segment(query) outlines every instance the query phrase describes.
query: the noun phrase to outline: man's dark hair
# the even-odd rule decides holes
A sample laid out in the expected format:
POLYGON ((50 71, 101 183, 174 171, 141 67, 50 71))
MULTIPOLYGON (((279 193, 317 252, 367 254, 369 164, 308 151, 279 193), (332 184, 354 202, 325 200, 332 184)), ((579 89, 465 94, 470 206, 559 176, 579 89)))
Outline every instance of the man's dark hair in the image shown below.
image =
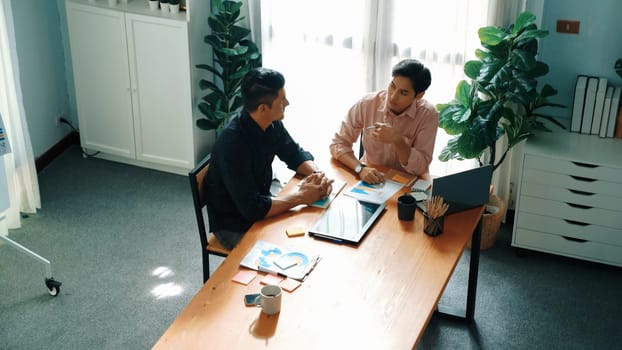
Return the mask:
POLYGON ((431 74, 428 68, 425 67, 422 63, 417 60, 413 59, 406 59, 401 61, 394 66, 392 70, 392 76, 401 76, 409 78, 415 91, 415 94, 426 91, 431 83, 431 74))
POLYGON ((278 95, 279 90, 283 88, 285 83, 285 80, 283 75, 277 71, 261 67, 259 67, 248 72, 243 79, 241 87, 242 96, 245 110, 250 113, 256 111, 260 104, 267 104, 271 106, 274 100, 278 95))

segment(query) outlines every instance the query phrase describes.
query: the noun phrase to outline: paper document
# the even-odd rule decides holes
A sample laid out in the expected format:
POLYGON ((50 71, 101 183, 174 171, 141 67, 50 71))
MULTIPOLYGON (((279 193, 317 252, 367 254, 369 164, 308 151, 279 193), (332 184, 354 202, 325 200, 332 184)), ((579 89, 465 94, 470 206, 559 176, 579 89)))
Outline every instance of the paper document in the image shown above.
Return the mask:
POLYGON ((413 186, 411 190, 413 192, 425 192, 431 189, 432 183, 433 182, 422 179, 418 179, 413 186))
POLYGON ((328 196, 317 201, 311 204, 311 206, 322 208, 327 208, 330 204, 332 201, 345 186, 346 182, 341 180, 335 180, 332 185, 332 191, 328 196))
POLYGON ((286 250, 277 245, 262 240, 258 240, 250 251, 239 264, 242 266, 251 269, 275 274, 295 279, 301 281, 311 272, 320 259, 320 255, 307 253, 300 250, 286 250))
POLYGON ((357 199, 361 201, 380 204, 384 203, 396 193, 402 189, 403 185, 390 181, 386 181, 385 183, 376 185, 371 185, 363 181, 360 181, 343 194, 357 199))

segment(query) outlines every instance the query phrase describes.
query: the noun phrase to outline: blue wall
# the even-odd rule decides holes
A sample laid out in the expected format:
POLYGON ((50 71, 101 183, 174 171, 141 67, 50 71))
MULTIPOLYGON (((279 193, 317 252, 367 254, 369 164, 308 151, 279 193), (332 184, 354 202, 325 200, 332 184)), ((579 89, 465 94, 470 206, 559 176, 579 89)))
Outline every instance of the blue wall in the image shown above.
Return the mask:
POLYGON ((69 119, 69 99, 65 69, 65 56, 61 31, 61 21, 59 15, 58 5, 62 0, 53 1, 29 0, 12 0, 11 4, 15 34, 15 40, 25 114, 31 138, 34 156, 38 157, 59 141, 65 135, 71 131, 66 125, 56 125, 56 117, 63 114, 69 119))
MULTIPOLYGON (((549 65, 550 72, 542 81, 550 84, 558 90, 558 96, 552 97, 554 101, 568 106, 572 105, 576 76, 580 74, 590 75, 608 78, 611 85, 622 85, 622 79, 615 73, 614 66, 616 59, 622 58, 622 39, 618 38, 622 31, 622 0, 545 0, 544 5, 541 29, 549 30, 549 35, 540 42, 540 59, 549 65), (558 19, 576 20, 580 21, 579 35, 556 33, 556 23, 558 19)), ((562 109, 556 109, 555 113, 570 120, 571 108, 562 109)))

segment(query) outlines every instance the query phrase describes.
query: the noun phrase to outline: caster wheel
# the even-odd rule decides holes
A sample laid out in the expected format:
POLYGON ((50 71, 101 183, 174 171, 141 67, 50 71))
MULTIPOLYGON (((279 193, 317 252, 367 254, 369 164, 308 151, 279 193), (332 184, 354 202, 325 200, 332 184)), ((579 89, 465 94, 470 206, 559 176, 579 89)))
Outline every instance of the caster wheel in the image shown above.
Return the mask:
POLYGON ((60 287, 62 283, 58 281, 56 281, 52 278, 47 279, 46 277, 45 282, 45 283, 48 289, 48 293, 52 296, 57 296, 60 292, 60 287))

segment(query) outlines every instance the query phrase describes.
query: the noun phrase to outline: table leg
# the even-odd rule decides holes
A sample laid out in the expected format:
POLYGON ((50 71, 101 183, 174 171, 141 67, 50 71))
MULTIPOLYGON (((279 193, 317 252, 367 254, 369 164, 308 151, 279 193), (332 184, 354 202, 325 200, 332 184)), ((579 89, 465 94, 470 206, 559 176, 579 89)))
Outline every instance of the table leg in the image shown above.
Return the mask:
POLYGON ((461 310, 455 307, 439 305, 436 312, 440 317, 467 322, 473 322, 474 318, 475 305, 480 253, 482 217, 480 219, 474 232, 472 238, 470 261, 469 268, 469 274, 467 290, 467 295, 466 310, 461 310))

